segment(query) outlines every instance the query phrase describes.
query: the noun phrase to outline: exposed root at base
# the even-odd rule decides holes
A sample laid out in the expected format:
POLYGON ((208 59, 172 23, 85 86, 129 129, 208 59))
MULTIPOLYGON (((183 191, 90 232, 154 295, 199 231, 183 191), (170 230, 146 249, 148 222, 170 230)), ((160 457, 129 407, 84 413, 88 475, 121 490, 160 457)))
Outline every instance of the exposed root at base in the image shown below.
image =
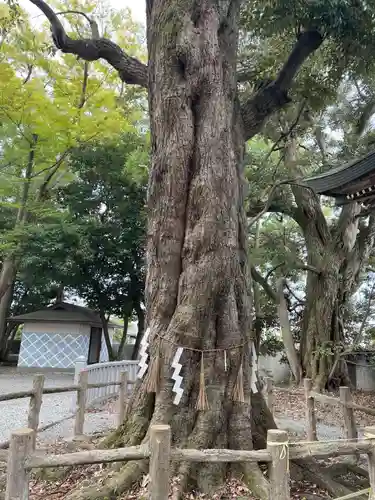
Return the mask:
MULTIPOLYGON (((180 478, 172 473, 170 489, 170 493, 173 500, 182 500, 187 492, 195 492, 197 498, 201 498, 200 494, 203 493, 197 482, 197 472, 212 474, 210 482, 214 487, 211 492, 212 496, 219 491, 231 491, 230 488, 235 484, 244 491, 248 491, 249 497, 264 500, 269 498, 268 489, 268 484, 263 474, 256 464, 235 464, 234 468, 230 466, 224 466, 212 471, 210 467, 218 464, 194 464, 190 467, 181 468, 181 464, 172 463, 172 470, 176 470, 173 466, 179 465, 180 478), (187 482, 180 482, 182 472, 188 478, 187 482), (225 472, 219 481, 219 469, 225 472), (184 487, 184 483, 188 488, 184 487)), ((119 471, 115 471, 113 466, 103 470, 99 478, 96 474, 91 479, 96 482, 91 487, 79 488, 69 493, 65 490, 65 500, 114 500, 129 492, 133 495, 147 496, 147 482, 142 482, 147 476, 148 462, 146 460, 137 462, 130 462, 119 471)), ((337 472, 346 472, 340 466, 326 467, 322 464, 309 460, 291 464, 291 474, 299 493, 305 492, 307 486, 306 499, 308 493, 312 492, 306 482, 320 486, 317 493, 314 485, 314 498, 319 498, 318 494, 322 495, 322 499, 326 500, 351 493, 356 489, 361 489, 369 486, 367 484, 357 488, 357 483, 343 484, 347 476, 336 479, 337 472)), ((206 492, 205 498, 212 498, 206 492)), ((367 497, 361 497, 360 500, 367 500, 367 497)), ((84 481, 87 486, 89 479, 84 481)), ((80 477, 84 478, 81 473, 80 477)))
POLYGON ((87 488, 77 489, 67 496, 65 500, 110 500, 115 499, 124 492, 128 490, 141 479, 142 475, 146 473, 147 469, 147 465, 146 461, 130 461, 119 471, 110 476, 108 472, 108 477, 102 486, 95 485, 87 488))
POLYGON ((245 463, 241 468, 244 474, 243 479, 244 482, 249 488, 255 496, 262 500, 265 499, 267 500, 269 497, 269 484, 257 464, 251 463, 245 463))
MULTIPOLYGON (((298 460, 293 463, 291 471, 293 476, 296 474, 302 475, 308 482, 315 484, 326 491, 335 498, 347 495, 353 492, 353 491, 337 480, 331 472, 326 470, 318 463, 313 460, 298 460)), ((361 499, 363 497, 357 497, 361 499)))

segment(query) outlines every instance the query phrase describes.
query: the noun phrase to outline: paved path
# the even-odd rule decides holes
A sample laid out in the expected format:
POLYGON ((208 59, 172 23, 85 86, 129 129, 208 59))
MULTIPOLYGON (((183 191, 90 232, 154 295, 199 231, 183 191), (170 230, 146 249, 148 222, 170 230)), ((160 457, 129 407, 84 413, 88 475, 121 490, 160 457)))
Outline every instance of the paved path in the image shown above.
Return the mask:
MULTIPOLYGON (((27 418, 29 402, 29 398, 0 402, 0 442, 8 440, 12 431, 27 424, 27 418)), ((74 403, 75 393, 69 393, 50 395, 44 395, 40 415, 40 427, 60 420, 72 414, 72 408, 74 403)), ((14 367, 0 367, 0 394, 22 391, 32 388, 34 374, 18 373, 14 367)), ((97 413, 86 412, 84 433, 90 434, 99 431, 103 431, 115 427, 117 414, 104 411, 97 413)), ((54 440, 58 438, 67 438, 73 436, 74 419, 69 419, 41 433, 39 437, 43 440, 54 440)), ((45 387, 55 387, 73 384, 73 375, 64 373, 47 373, 45 377, 45 387)))

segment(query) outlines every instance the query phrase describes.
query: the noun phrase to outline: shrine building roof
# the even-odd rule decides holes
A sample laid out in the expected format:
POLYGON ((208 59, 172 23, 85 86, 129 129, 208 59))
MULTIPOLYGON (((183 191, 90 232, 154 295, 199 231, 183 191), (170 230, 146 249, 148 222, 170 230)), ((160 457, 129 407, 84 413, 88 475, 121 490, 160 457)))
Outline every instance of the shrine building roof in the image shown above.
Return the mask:
POLYGON ((375 203, 375 150, 364 156, 351 161, 339 167, 331 169, 323 173, 303 180, 302 183, 312 189, 318 194, 335 198, 338 205, 349 203, 353 201, 359 201, 365 205, 371 205, 375 203))

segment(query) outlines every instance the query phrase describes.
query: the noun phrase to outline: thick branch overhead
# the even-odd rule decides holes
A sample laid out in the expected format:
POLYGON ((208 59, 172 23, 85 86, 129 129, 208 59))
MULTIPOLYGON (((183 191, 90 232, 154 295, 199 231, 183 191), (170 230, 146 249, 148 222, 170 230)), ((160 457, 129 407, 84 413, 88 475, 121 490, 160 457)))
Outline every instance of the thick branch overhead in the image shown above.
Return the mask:
POLYGON ((92 61, 102 59, 106 60, 113 68, 117 70, 122 81, 129 84, 137 84, 146 88, 148 85, 147 66, 142 63, 138 60, 128 55, 115 43, 105 38, 74 40, 67 35, 62 24, 53 10, 42 0, 29 0, 41 10, 50 22, 53 40, 56 47, 65 53, 69 53, 74 54, 87 61, 92 61))
POLYGON ((262 88, 248 100, 243 105, 241 109, 244 127, 245 139, 248 140, 260 131, 266 119, 273 113, 289 102, 287 93, 298 71, 311 54, 315 52, 320 46, 323 40, 318 31, 307 31, 301 33, 291 53, 279 73, 278 77, 274 81, 262 88))

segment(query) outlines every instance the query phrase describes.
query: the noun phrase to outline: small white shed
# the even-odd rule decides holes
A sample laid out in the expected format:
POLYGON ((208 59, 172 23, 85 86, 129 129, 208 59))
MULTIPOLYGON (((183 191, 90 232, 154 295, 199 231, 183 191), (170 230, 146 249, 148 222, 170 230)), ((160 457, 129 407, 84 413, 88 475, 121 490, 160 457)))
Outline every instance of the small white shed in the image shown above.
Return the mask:
MULTIPOLYGON (((18 362, 18 370, 50 370, 73 371, 75 363, 78 357, 85 357, 88 364, 108 361, 108 353, 103 334, 101 320, 99 314, 88 308, 65 302, 60 302, 44 309, 10 318, 12 322, 24 323, 18 362)), ((115 329, 118 326, 110 322, 108 327, 111 340, 115 329)))

